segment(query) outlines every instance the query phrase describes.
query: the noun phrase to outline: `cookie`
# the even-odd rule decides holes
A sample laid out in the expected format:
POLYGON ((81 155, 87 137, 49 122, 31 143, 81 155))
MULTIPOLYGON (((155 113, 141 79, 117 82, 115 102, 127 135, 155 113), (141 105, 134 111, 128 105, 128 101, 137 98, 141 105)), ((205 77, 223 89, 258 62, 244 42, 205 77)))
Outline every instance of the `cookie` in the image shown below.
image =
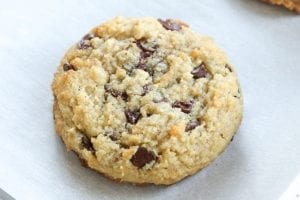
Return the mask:
POLYGON ((270 3, 276 5, 280 5, 285 7, 291 10, 293 10, 299 13, 300 13, 300 0, 262 0, 265 2, 270 3))
POLYGON ((165 20, 150 18, 126 18, 118 17, 94 28, 77 43, 70 48, 62 59, 53 80, 52 87, 54 98, 54 115, 57 134, 63 139, 68 150, 75 151, 85 165, 115 180, 135 183, 172 184, 186 177, 195 173, 209 164, 222 152, 232 139, 239 126, 242 116, 242 99, 236 73, 224 54, 214 43, 210 38, 194 32, 184 23, 178 20, 165 20))

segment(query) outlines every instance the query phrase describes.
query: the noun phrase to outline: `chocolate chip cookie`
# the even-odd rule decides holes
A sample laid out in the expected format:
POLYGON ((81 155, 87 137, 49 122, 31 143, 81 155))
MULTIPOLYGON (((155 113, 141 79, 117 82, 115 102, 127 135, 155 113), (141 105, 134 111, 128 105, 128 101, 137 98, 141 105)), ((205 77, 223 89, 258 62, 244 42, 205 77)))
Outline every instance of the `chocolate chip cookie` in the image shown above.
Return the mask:
POLYGON ((94 28, 77 43, 70 48, 62 59, 54 78, 52 85, 54 97, 54 115, 57 134, 63 139, 68 150, 75 151, 85 165, 102 173, 112 179, 134 183, 172 184, 186 177, 195 173, 209 164, 221 153, 230 142, 238 128, 242 117, 242 98, 236 74, 224 54, 214 43, 210 38, 194 32, 182 21, 169 19, 165 20, 150 18, 126 18, 118 17, 94 28))
POLYGON ((291 10, 293 10, 299 13, 300 13, 300 0, 262 0, 262 1, 276 5, 280 5, 285 7, 291 10))

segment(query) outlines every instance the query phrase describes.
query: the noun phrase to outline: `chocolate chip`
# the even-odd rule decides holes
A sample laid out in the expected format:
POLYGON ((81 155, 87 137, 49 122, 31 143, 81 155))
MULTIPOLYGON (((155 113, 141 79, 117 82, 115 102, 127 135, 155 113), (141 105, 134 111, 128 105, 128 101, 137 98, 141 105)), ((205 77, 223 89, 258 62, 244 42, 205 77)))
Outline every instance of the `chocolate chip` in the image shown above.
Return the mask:
POLYGON ((83 36, 82 40, 90 40, 94 38, 95 37, 94 34, 90 33, 86 34, 85 36, 83 36))
POLYGON ((185 131, 189 131, 194 129, 201 124, 199 122, 198 120, 193 120, 189 122, 188 122, 186 126, 185 131))
POLYGON ((118 140, 118 136, 116 132, 114 131, 108 131, 104 133, 104 135, 109 137, 112 141, 114 141, 118 140))
POLYGON ((72 70, 76 71, 76 70, 73 65, 69 63, 65 63, 63 66, 63 70, 65 71, 72 70))
POLYGON ((194 79, 202 78, 206 77, 208 73, 206 69, 204 64, 200 64, 200 65, 192 70, 191 74, 192 74, 194 79))
POLYGON ((142 51, 140 51, 140 55, 139 62, 137 68, 139 69, 146 70, 146 59, 151 56, 154 52, 156 50, 151 50, 146 48, 146 47, 143 46, 143 43, 146 41, 143 39, 139 40, 137 40, 136 43, 137 47, 142 51))
POLYGON ((148 150, 144 147, 139 147, 134 155, 132 156, 130 160, 133 165, 139 168, 141 168, 145 166, 146 164, 151 162, 155 160, 157 160, 157 158, 154 152, 150 150, 148 150))
POLYGON ((109 134, 109 138, 113 141, 117 141, 118 139, 117 135, 114 133, 110 135, 109 134))
POLYGON ((225 67, 226 68, 231 72, 232 72, 232 69, 229 64, 226 64, 225 67))
POLYGON ((143 88, 143 92, 142 92, 141 96, 145 96, 150 90, 150 84, 147 84, 142 87, 143 88))
POLYGON ((77 45, 78 49, 86 49, 90 47, 90 43, 89 45, 88 41, 95 37, 92 33, 89 33, 87 34, 81 39, 77 45))
POLYGON ((78 42, 80 43, 77 44, 77 48, 80 49, 86 49, 90 47, 90 46, 87 42, 86 40, 82 40, 78 42))
POLYGON ((122 92, 121 97, 125 102, 128 98, 128 96, 126 92, 122 92))
POLYGON ((139 69, 146 70, 145 60, 144 60, 140 58, 137 68, 139 69))
POLYGON ((108 85, 105 85, 104 87, 106 92, 110 93, 113 97, 117 97, 116 98, 120 96, 123 100, 127 100, 128 96, 126 92, 122 92, 118 90, 112 88, 108 85))
POLYGON ((158 20, 166 30, 177 31, 181 30, 181 28, 182 28, 180 24, 177 23, 173 20, 169 19, 165 20, 159 19, 158 20))
POLYGON ((139 109, 135 109, 137 110, 125 110, 125 114, 127 121, 131 124, 136 124, 141 117, 141 114, 139 109))
POLYGON ((90 151, 94 152, 95 150, 92 143, 90 138, 88 136, 84 135, 81 139, 81 144, 82 142, 83 147, 90 151))
POLYGON ((193 105, 194 101, 192 100, 188 100, 190 101, 175 101, 172 105, 173 108, 181 108, 181 111, 188 114, 189 113, 191 112, 193 105))
POLYGON ((234 135, 233 135, 230 141, 232 142, 234 139, 234 135))
POLYGON ((145 47, 144 44, 146 41, 143 39, 139 39, 141 40, 137 40, 136 43, 136 44, 141 51, 143 52, 145 57, 148 57, 155 52, 155 49, 152 49, 154 50, 145 47))

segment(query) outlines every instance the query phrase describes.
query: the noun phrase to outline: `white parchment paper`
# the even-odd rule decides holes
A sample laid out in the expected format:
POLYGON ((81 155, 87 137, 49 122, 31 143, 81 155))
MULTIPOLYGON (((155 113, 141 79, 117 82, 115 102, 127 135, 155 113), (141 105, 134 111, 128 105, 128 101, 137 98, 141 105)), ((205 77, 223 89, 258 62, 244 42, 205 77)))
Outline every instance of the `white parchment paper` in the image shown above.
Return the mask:
POLYGON ((116 200, 137 199, 155 200, 168 199, 227 199, 278 199, 300 171, 300 15, 253 0, 171 0, 124 1, 118 0, 107 1, 93 0, 88 1, 68 0, 35 1, 31 0, 21 1, 13 0, 7 1, 1 0, 0 5, 0 187, 16 199, 52 199, 112 199, 116 200), (111 181, 92 171, 82 167, 75 155, 66 152, 64 145, 55 134, 52 116, 52 97, 50 86, 56 68, 65 51, 92 27, 117 15, 130 16, 153 16, 159 18, 178 18, 188 23, 194 30, 212 37, 227 54, 238 73, 244 96, 244 119, 235 140, 223 154, 207 168, 195 175, 169 187, 151 186, 135 186, 128 184, 119 184, 111 181))

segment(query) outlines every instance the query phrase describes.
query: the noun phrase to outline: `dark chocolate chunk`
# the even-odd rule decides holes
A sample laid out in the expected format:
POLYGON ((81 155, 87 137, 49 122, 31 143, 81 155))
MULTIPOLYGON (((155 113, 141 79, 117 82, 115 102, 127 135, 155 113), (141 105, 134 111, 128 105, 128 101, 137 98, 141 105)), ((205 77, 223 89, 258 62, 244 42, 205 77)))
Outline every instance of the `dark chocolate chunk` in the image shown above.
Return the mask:
POLYGON ((189 113, 191 112, 193 105, 194 101, 192 100, 188 100, 190 101, 175 101, 172 105, 173 108, 181 108, 181 111, 188 114, 189 113))
POLYGON ((94 152, 95 150, 92 143, 90 138, 88 136, 84 135, 81 139, 81 144, 82 142, 83 147, 90 151, 94 152))
POLYGON ((189 131, 194 129, 195 128, 200 125, 200 124, 198 120, 191 120, 191 121, 187 123, 185 130, 185 131, 189 131))
POLYGON ((143 86, 143 90, 141 96, 145 96, 150 90, 150 84, 147 84, 143 86))
POLYGON ((177 23, 173 20, 169 19, 165 20, 159 19, 158 20, 166 30, 177 31, 181 30, 181 28, 182 28, 180 24, 177 23))
POLYGON ((65 63, 63 66, 63 70, 65 71, 72 70, 76 71, 76 70, 73 65, 69 63, 65 63))
POLYGON ((231 72, 232 72, 232 69, 229 64, 226 64, 225 67, 226 68, 231 72))
POLYGON ((137 110, 125 110, 125 115, 128 123, 132 124, 136 124, 141 117, 141 114, 139 109, 135 109, 137 110))
POLYGON ((108 85, 105 85, 104 87, 106 92, 110 93, 113 97, 117 97, 116 98, 120 96, 123 100, 127 100, 128 96, 126 92, 122 92, 118 90, 112 88, 108 85))
POLYGON ((121 97, 125 102, 128 98, 128 96, 126 92, 122 92, 121 97))
POLYGON ((200 65, 192 70, 191 74, 192 74, 194 79, 202 78, 206 77, 208 73, 206 69, 204 64, 200 64, 200 65))
POLYGON ((148 150, 144 147, 139 147, 134 155, 132 156, 130 160, 133 165, 139 168, 141 168, 145 166, 146 164, 151 162, 155 160, 157 160, 157 158, 154 152, 150 150, 148 150))

